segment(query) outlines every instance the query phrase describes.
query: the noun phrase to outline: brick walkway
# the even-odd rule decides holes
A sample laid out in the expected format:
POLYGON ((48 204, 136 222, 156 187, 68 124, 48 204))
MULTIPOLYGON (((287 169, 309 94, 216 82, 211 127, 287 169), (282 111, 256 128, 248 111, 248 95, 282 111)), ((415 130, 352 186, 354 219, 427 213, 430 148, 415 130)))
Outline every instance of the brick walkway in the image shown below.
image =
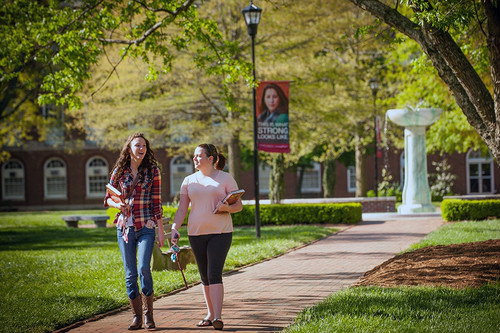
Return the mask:
MULTIPOLYGON (((388 218, 383 220, 371 219, 305 247, 269 261, 245 268, 224 277, 225 296, 223 318, 225 325, 224 330, 234 332, 267 332, 278 331, 292 323, 297 314, 305 308, 321 301, 333 292, 345 289, 354 283, 362 274, 418 241, 444 223, 439 216, 412 218, 388 218)), ((196 328, 195 323, 204 317, 206 313, 200 284, 198 285, 187 290, 154 301, 156 331, 181 332, 186 333, 207 331, 213 331, 213 328, 196 328)), ((131 318, 131 310, 125 310, 98 320, 89 322, 68 331, 72 333, 98 332, 103 333, 126 332, 131 318)))

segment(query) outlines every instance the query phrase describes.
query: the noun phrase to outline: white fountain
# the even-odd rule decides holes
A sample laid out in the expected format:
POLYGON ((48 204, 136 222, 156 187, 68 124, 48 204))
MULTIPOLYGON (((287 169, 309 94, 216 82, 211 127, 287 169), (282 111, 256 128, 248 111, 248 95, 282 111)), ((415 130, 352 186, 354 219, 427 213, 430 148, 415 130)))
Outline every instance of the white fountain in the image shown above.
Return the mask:
POLYGON ((410 213, 434 212, 435 208, 431 203, 431 197, 427 173, 427 162, 425 136, 426 126, 430 125, 436 121, 442 113, 442 109, 432 108, 417 108, 395 109, 388 110, 386 114, 389 119, 398 125, 405 127, 404 136, 405 167, 404 180, 404 184, 402 198, 402 204, 398 209, 398 213, 406 214, 410 213))

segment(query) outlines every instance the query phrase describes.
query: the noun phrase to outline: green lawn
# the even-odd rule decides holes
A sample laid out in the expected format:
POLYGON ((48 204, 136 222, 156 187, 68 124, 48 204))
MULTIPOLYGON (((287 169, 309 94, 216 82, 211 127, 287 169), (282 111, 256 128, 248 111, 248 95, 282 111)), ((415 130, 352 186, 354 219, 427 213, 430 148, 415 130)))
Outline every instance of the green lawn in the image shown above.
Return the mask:
MULTIPOLYGON (((0 213, 0 287, 0 301, 2 305, 0 312, 0 332, 48 332, 85 318, 128 304, 126 295, 121 257, 116 242, 116 232, 114 228, 67 228, 60 217, 64 215, 85 213, 90 214, 102 214, 102 211, 67 212, 0 213)), ((260 240, 256 240, 254 228, 236 228, 225 268, 229 270, 283 253, 293 248, 335 232, 333 228, 313 226, 287 226, 283 227, 262 227, 260 240)), ((156 294, 164 294, 183 286, 182 278, 179 272, 162 271, 153 273, 156 294)), ((197 282, 199 278, 195 265, 188 265, 185 273, 188 283, 197 282)), ((181 245, 187 244, 186 230, 180 230, 184 236, 180 241, 181 245)))
MULTIPOLYGON (((330 295, 327 299, 316 306, 305 310, 298 317, 295 323, 286 329, 283 333, 322 333, 326 332, 347 333, 384 333, 388 332, 395 333, 496 333, 500 332, 500 282, 475 289, 462 289, 423 287, 405 287, 391 288, 369 287, 355 287, 330 295)), ((500 220, 476 222, 463 222, 447 224, 430 234, 419 243, 410 248, 415 249, 431 245, 444 245, 500 238, 500 220)))

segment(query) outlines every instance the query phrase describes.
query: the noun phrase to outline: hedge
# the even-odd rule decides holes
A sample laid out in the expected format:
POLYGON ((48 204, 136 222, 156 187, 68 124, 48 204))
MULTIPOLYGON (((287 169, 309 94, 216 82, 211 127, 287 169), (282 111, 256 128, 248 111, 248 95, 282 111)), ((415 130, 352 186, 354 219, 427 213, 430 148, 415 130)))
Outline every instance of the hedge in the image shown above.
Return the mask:
POLYGON ((478 220, 484 220, 490 217, 495 217, 500 218, 500 200, 471 200, 449 199, 445 199, 441 204, 442 217, 446 221, 478 220))
MULTIPOLYGON (((360 203, 336 203, 334 204, 287 204, 265 205, 260 205, 260 219, 262 225, 320 224, 323 223, 356 223, 361 221, 362 211, 362 207, 360 203)), ((255 209, 255 205, 244 205, 242 211, 237 213, 232 214, 233 225, 238 226, 255 225, 255 219, 254 215, 255 209)), ((173 218, 175 214, 176 208, 172 207, 164 207, 165 216, 173 218)))
MULTIPOLYGON (((326 203, 324 204, 290 204, 260 205, 260 215, 261 225, 281 225, 304 224, 323 224, 327 223, 336 224, 352 224, 360 222, 362 218, 362 207, 361 203, 326 203)), ((242 211, 237 213, 232 214, 233 226, 247 226, 256 224, 254 215, 255 209, 255 205, 244 205, 242 211)), ((164 217, 170 217, 173 222, 177 208, 172 206, 163 206, 164 217)), ((113 217, 117 210, 108 210, 108 214, 113 217)), ((184 222, 187 225, 187 216, 184 222)))

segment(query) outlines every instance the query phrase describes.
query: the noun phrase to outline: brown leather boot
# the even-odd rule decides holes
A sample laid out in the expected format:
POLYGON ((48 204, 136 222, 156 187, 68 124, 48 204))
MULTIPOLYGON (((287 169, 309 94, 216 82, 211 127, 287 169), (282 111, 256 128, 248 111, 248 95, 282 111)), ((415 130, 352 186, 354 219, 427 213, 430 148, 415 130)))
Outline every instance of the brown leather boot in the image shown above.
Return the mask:
POLYGON ((144 295, 146 294, 142 294, 142 299, 144 310, 144 325, 146 329, 151 329, 156 327, 154 322, 153 315, 153 293, 149 296, 144 295))
POLYGON ((137 330, 142 328, 142 300, 140 295, 137 295, 135 299, 131 300, 129 298, 130 305, 132 309, 134 316, 128 330, 137 330))

